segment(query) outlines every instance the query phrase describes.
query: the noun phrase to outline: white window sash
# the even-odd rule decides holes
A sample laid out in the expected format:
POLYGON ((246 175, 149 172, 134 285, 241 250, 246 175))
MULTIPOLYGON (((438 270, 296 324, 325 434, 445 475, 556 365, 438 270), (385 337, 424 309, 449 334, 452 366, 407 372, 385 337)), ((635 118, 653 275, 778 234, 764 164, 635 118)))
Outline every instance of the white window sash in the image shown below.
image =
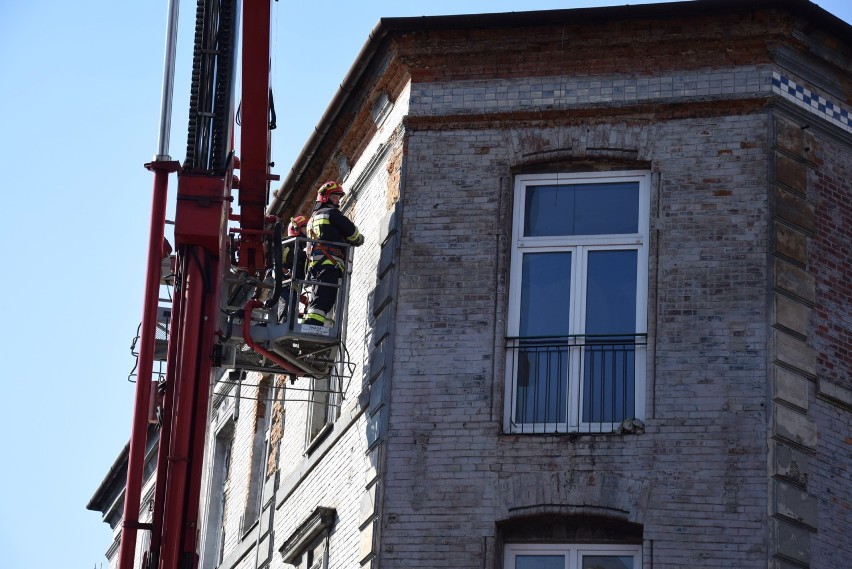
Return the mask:
POLYGON ((564 556, 565 560, 564 569, 580 569, 582 558, 586 556, 610 556, 631 557, 633 562, 633 569, 642 569, 642 546, 625 544, 553 544, 531 543, 527 544, 504 544, 504 569, 516 569, 516 557, 530 555, 536 556, 559 555, 564 556))
MULTIPOLYGON (((647 334, 648 251, 650 174, 645 171, 625 171, 581 174, 540 174, 519 176, 516 181, 510 279, 509 313, 507 319, 507 331, 510 338, 518 337, 520 330, 523 256, 527 254, 557 252, 571 252, 569 335, 583 336, 586 328, 586 297, 588 253, 595 251, 637 250, 636 309, 634 334, 647 334), (639 232, 632 234, 523 237, 527 188, 540 185, 624 182, 637 182, 639 190, 638 223, 639 232)), ((543 423, 517 423, 518 367, 520 359, 519 341, 510 339, 507 343, 506 376, 507 395, 504 399, 504 414, 507 432, 540 432, 555 433, 575 431, 612 431, 621 422, 605 423, 591 423, 581 421, 583 389, 583 362, 585 357, 583 348, 570 348, 567 384, 566 419, 565 424, 543 423)), ((644 419, 645 393, 646 346, 637 344, 634 350, 634 416, 644 419)))

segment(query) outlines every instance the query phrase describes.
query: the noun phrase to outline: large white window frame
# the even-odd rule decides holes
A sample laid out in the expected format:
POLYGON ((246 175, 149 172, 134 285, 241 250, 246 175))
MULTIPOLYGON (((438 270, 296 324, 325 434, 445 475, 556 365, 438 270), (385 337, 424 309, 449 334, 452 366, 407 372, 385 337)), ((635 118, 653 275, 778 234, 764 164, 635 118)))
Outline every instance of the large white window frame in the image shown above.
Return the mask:
MULTIPOLYGON (((533 557, 549 558, 549 562, 538 565, 550 569, 642 569, 642 545, 600 544, 520 544, 509 543, 504 545, 504 569, 525 569, 524 565, 517 567, 518 558, 533 557), (610 557, 629 558, 632 565, 627 567, 623 564, 583 564, 584 558, 588 561, 593 557, 610 557)), ((532 567, 538 564, 527 564, 532 567)))
MULTIPOLYGON (((504 431, 516 433, 608 432, 617 428, 623 419, 633 418, 644 419, 645 399, 646 352, 644 338, 647 332, 648 257, 650 193, 650 173, 646 171, 627 171, 518 175, 515 180, 509 307, 507 322, 506 396, 504 406, 504 431), (591 336, 586 337, 587 269, 590 253, 606 251, 636 251, 635 346, 629 346, 632 360, 634 413, 632 417, 619 417, 615 420, 584 421, 581 410, 584 399, 584 361, 591 361, 588 348, 594 341, 591 336), (570 286, 567 334, 558 341, 566 343, 558 349, 572 352, 573 356, 567 357, 564 402, 560 401, 554 420, 528 422, 516 415, 518 408, 518 372, 524 346, 521 323, 524 256, 537 253, 557 253, 570 254, 570 286), (541 236, 525 235, 527 196, 529 189, 540 186, 593 186, 599 184, 620 184, 636 188, 638 196, 636 231, 614 234, 547 235, 541 236)), ((563 358, 556 362, 561 368, 563 358)))

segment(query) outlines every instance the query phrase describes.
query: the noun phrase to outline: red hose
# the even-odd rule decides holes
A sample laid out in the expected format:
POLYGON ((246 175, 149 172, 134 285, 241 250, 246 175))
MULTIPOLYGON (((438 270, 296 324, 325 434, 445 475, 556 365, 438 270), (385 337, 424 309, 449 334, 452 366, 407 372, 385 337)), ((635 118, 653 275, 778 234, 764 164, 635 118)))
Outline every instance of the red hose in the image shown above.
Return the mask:
POLYGON ((243 326, 243 338, 245 342, 252 350, 273 362, 289 372, 298 375, 302 375, 306 372, 295 367, 291 364, 274 353, 253 342, 250 331, 251 325, 251 312, 256 308, 260 307, 264 304, 256 298, 246 303, 243 326))

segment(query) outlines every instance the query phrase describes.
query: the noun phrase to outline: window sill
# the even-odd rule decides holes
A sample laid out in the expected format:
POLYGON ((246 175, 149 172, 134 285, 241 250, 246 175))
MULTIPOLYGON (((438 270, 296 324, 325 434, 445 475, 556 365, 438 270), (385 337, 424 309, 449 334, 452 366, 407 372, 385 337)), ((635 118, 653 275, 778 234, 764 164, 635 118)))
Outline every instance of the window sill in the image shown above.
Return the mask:
POLYGON ((334 429, 334 422, 327 422, 320 430, 309 443, 305 451, 304 456, 309 456, 316 448, 320 446, 323 441, 334 429))
POLYGON ((629 418, 616 425, 607 424, 603 427, 596 428, 594 424, 578 429, 569 430, 550 427, 545 428, 540 426, 533 425, 509 427, 501 432, 505 436, 540 436, 569 437, 576 438, 582 436, 593 435, 616 436, 645 434, 645 424, 643 420, 636 418, 629 418))

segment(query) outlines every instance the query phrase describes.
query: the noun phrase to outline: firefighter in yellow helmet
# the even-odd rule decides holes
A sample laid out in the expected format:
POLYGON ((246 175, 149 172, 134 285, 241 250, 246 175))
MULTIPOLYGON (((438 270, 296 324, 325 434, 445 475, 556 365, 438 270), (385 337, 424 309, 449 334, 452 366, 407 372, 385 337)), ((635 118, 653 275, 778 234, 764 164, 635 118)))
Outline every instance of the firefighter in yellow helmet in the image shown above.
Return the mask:
MULTIPOLYGON (((328 320, 337 298, 337 284, 342 277, 345 266, 345 251, 327 243, 311 243, 308 261, 308 280, 332 286, 316 285, 303 322, 305 324, 324 326, 328 320)), ((340 200, 344 193, 343 188, 336 181, 328 181, 319 188, 313 213, 307 225, 307 235, 309 239, 330 242, 347 243, 356 247, 364 244, 364 238, 354 224, 338 210, 340 200)))

